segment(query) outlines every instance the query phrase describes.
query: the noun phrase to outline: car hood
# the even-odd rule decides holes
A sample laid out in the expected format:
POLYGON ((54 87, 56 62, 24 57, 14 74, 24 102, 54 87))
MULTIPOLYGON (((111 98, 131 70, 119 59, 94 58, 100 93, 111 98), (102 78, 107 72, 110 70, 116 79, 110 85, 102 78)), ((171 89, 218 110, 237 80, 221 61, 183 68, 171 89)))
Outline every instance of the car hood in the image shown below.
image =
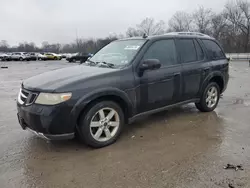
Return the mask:
POLYGON ((52 71, 48 72, 32 77, 28 79, 23 82, 23 87, 26 89, 34 91, 39 91, 54 92, 64 86, 75 82, 81 80, 81 81, 88 78, 104 74, 111 72, 116 71, 116 69, 105 68, 89 66, 81 65, 76 65, 78 66, 69 67, 52 71))

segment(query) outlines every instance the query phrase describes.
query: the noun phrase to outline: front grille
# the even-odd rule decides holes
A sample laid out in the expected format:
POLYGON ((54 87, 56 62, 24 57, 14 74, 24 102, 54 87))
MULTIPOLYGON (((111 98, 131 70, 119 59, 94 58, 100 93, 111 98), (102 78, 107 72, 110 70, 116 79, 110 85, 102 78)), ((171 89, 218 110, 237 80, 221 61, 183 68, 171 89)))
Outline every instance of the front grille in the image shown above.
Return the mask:
POLYGON ((18 102, 22 105, 27 105, 25 106, 33 104, 35 102, 36 98, 38 95, 38 93, 37 93, 23 89, 20 89, 20 91, 18 97, 18 102))

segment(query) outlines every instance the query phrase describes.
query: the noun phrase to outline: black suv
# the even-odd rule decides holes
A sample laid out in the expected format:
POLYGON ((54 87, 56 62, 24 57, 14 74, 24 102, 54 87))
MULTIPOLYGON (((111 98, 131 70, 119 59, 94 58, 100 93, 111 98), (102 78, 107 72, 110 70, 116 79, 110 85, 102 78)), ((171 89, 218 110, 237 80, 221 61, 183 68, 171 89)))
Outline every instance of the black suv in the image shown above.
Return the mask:
POLYGON ((229 63, 220 45, 211 37, 198 33, 170 33, 161 36, 157 36, 125 39, 114 41, 103 48, 83 64, 49 72, 30 78, 23 82, 20 91, 17 104, 19 121, 23 129, 28 129, 37 134, 48 139, 70 139, 76 136, 83 140, 87 145, 98 148, 106 146, 115 142, 122 131, 124 124, 129 123, 139 117, 162 111, 178 105, 194 103, 201 112, 209 112, 214 110, 219 102, 220 94, 224 92, 227 86, 229 77, 229 63))
POLYGON ((80 61, 82 63, 86 61, 90 56, 91 58, 91 55, 90 54, 82 53, 79 53, 75 54, 66 58, 67 61, 71 63, 72 62, 80 61))

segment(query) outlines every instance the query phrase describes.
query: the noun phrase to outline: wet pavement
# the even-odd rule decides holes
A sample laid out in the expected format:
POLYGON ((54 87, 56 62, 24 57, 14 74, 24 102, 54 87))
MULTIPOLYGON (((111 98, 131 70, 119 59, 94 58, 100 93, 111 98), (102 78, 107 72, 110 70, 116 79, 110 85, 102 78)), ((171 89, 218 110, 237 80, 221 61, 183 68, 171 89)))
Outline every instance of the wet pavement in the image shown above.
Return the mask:
POLYGON ((62 61, 55 61, 51 62, 10 62, 6 63, 0 62, 0 65, 8 66, 8 69, 0 69, 0 178, 0 188, 20 187, 27 188, 33 187, 46 188, 55 187, 118 188, 146 188, 150 187, 159 188, 165 187, 170 188, 213 188, 229 187, 230 183, 233 187, 250 188, 250 86, 250 69, 247 62, 232 62, 230 69, 230 80, 228 88, 215 111, 210 113, 199 113, 192 104, 153 115, 127 126, 125 131, 117 143, 108 147, 94 150, 87 147, 75 141, 49 142, 39 138, 26 131, 22 130, 17 121, 16 114, 16 98, 22 80, 29 77, 46 71, 68 66, 73 66, 62 61), (244 171, 227 170, 223 168, 228 164, 243 165, 244 171))

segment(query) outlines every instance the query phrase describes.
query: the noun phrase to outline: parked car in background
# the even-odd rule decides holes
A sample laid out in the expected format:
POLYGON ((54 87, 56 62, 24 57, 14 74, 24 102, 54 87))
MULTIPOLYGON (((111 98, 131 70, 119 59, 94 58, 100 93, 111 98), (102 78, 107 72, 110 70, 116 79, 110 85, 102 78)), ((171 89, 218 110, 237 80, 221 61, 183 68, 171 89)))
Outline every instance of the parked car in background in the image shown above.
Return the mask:
POLYGON ((6 53, 7 57, 6 61, 11 61, 11 57, 12 53, 6 53))
POLYGON ((10 60, 18 61, 22 61, 27 60, 29 59, 26 54, 28 53, 22 52, 15 52, 11 54, 10 60))
POLYGON ((75 135, 88 145, 97 148, 112 144, 118 139, 126 123, 132 122, 138 118, 185 104, 194 103, 200 112, 211 112, 217 107, 221 94, 226 90, 229 78, 229 63, 222 48, 214 38, 200 33, 180 32, 158 36, 123 39, 112 42, 103 48, 83 64, 49 72, 27 79, 22 84, 17 100, 18 118, 22 129, 30 129, 38 135, 50 139, 72 139, 75 135))
POLYGON ((45 53, 45 57, 46 55, 48 59, 46 60, 60 60, 63 58, 59 55, 54 53, 45 53))
POLYGON ((28 59, 29 60, 36 61, 37 59, 37 54, 32 52, 31 53, 27 53, 26 55, 28 59))
POLYGON ((9 59, 9 55, 8 55, 5 53, 0 53, 0 61, 8 61, 9 59))
POLYGON ((41 61, 45 61, 49 59, 48 58, 44 53, 38 53, 37 55, 37 59, 41 61))
POLYGON ((66 58, 67 56, 67 54, 65 53, 63 53, 59 55, 63 58, 66 58))
POLYGON ((91 58, 91 55, 90 54, 82 53, 77 53, 75 54, 74 54, 70 56, 69 56, 65 59, 69 62, 73 62, 80 61, 81 63, 86 61, 90 56, 91 58))

